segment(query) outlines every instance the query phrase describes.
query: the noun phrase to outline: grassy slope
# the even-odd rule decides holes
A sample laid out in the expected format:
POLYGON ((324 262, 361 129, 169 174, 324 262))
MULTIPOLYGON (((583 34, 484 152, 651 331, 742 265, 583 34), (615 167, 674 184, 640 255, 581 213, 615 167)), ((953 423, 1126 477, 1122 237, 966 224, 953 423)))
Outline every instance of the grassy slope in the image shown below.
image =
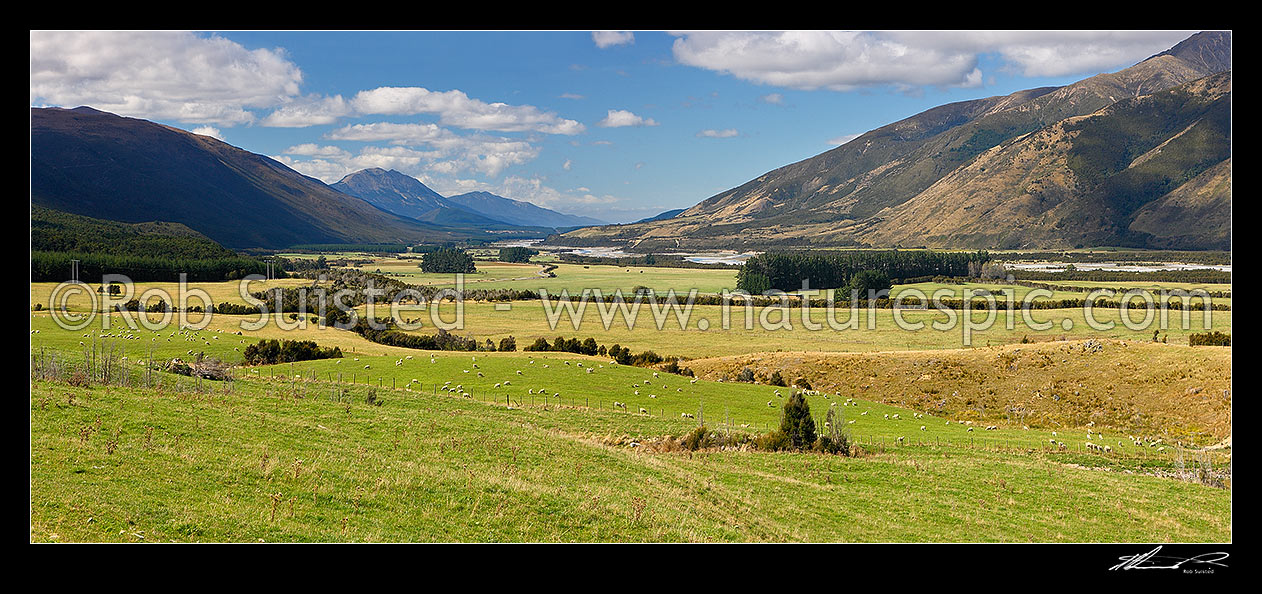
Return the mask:
POLYGON ((817 389, 862 397, 958 419, 1049 429, 1093 426, 1121 431, 1129 435, 1159 435, 1215 443, 1231 435, 1231 349, 1224 347, 1194 347, 1146 342, 1105 341, 1099 351, 1086 350, 1080 341, 1044 343, 964 350, 846 354, 795 353, 763 353, 690 361, 689 366, 703 378, 735 377, 746 366, 762 378, 779 369, 788 382, 803 376, 817 389))
POLYGON ((37 541, 311 541, 572 541, 610 540, 697 541, 1221 541, 1230 540, 1230 492, 1172 480, 1066 466, 1039 452, 1017 455, 974 449, 909 447, 855 459, 796 454, 748 453, 652 454, 604 443, 588 431, 593 426, 635 431, 639 416, 579 408, 510 410, 463 398, 385 392, 385 406, 364 405, 362 388, 348 403, 331 402, 324 390, 300 385, 296 400, 283 384, 239 381, 235 393, 198 395, 131 389, 79 389, 41 382, 32 385, 31 539, 37 541))

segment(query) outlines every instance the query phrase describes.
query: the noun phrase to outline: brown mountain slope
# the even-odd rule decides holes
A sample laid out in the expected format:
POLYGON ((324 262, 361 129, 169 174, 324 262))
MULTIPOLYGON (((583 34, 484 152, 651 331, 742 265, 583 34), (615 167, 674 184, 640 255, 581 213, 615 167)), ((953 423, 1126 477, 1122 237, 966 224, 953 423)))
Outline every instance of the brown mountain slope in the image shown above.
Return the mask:
POLYGON ((1129 228, 1134 231, 1149 234, 1154 238, 1154 244, 1170 249, 1223 249, 1231 244, 1231 159, 1227 158, 1163 197, 1144 206, 1136 215, 1129 228))
MULTIPOLYGON (((1229 155, 1230 73, 1222 73, 1170 90, 1121 101, 1088 116, 1071 118, 987 151, 967 165, 952 172, 913 199, 879 213, 863 239, 876 245, 925 245, 933 247, 1066 247, 1120 243, 1155 243, 1145 237, 1127 237, 1146 234, 1145 227, 1128 225, 1138 206, 1141 210, 1145 195, 1158 199, 1176 186, 1171 180, 1194 178, 1229 155)), ((1177 215, 1221 216, 1218 211, 1230 212, 1230 197, 1214 199, 1196 201, 1199 211, 1171 207, 1161 210, 1164 223, 1156 226, 1166 234, 1183 222, 1180 242, 1224 248, 1222 238, 1210 239, 1196 219, 1176 219, 1177 215)), ((1171 203, 1189 204, 1188 200, 1175 200, 1171 203)), ((1157 245, 1170 246, 1168 238, 1157 245)))
MULTIPOLYGON (((1230 65, 1230 32, 1199 33, 1169 50, 1122 71, 1098 75, 1062 88, 1045 88, 942 106, 872 131, 829 152, 780 168, 702 202, 670 220, 586 229, 564 235, 554 244, 627 245, 633 248, 834 245, 924 245, 915 224, 889 222, 904 204, 927 193, 938 199, 938 212, 924 204, 908 208, 970 228, 960 233, 935 232, 947 243, 963 238, 968 246, 998 240, 1007 245, 1072 245, 1082 239, 1107 243, 1144 242, 1127 228, 1129 221, 1100 221, 1099 216, 1128 216, 1143 204, 1111 204, 1125 201, 1106 196, 1104 211, 1056 195, 1056 188, 1076 187, 1074 168, 1083 168, 1065 155, 1041 154, 1049 142, 1064 142, 1060 123, 1096 113, 1114 104, 1148 96, 1200 79, 1230 65), (943 181, 954 181, 958 192, 963 182, 983 174, 995 185, 1005 178, 1014 194, 1032 182, 1042 199, 1013 202, 994 212, 979 204, 961 213, 960 203, 971 199, 969 187, 963 196, 947 191, 943 181), (1036 233, 1027 237, 1024 230, 1045 228, 1048 222, 1087 223, 1095 233, 1036 233), (1003 174, 994 168, 1041 162, 1042 166, 1003 174), (993 150, 1023 139, 1032 143, 994 155, 993 150), (996 217, 1009 229, 1005 234, 992 229, 996 217), (1044 214, 1060 203, 1067 212, 1044 214)), ((1113 188, 1093 175, 1081 191, 1113 188)), ((1151 200, 1152 187, 1139 194, 1151 200)))

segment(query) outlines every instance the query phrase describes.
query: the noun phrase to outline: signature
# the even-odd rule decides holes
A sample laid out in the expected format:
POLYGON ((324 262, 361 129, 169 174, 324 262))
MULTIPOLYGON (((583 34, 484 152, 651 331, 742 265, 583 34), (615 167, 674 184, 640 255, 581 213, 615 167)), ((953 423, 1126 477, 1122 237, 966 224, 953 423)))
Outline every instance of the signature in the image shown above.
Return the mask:
POLYGON ((1187 558, 1182 558, 1166 555, 1157 555, 1162 550, 1162 546, 1158 546, 1153 550, 1143 554, 1118 557, 1122 562, 1110 568, 1111 571, 1117 570, 1146 569, 1179 569, 1186 564, 1206 565, 1221 567, 1227 567, 1224 563, 1220 563, 1230 555, 1225 552, 1206 553, 1187 558), (1164 565, 1158 563, 1170 563, 1164 565))

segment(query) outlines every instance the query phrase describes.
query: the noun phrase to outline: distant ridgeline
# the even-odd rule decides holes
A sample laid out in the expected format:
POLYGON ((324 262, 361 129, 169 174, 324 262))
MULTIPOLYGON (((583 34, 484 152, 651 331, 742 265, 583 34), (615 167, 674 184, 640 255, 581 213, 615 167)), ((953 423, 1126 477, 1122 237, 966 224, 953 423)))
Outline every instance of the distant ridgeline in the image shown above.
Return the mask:
POLYGON ((31 209, 31 278, 32 282, 69 280, 73 260, 79 260, 79 279, 89 283, 100 282, 103 274, 123 274, 135 281, 179 281, 179 273, 187 273, 189 281, 217 281, 264 273, 267 266, 260 260, 240 255, 180 224, 159 222, 147 223, 119 223, 66 213, 33 205, 31 209))
POLYGON ((973 252, 901 251, 796 251, 766 252, 748 259, 737 274, 737 288, 757 295, 767 290, 793 291, 802 289, 804 281, 809 282, 809 289, 834 289, 845 286, 855 274, 865 271, 878 271, 895 280, 940 276, 970 276, 991 258, 986 251, 973 252))
POLYGON ((407 252, 409 245, 394 243, 369 243, 365 244, 347 243, 339 243, 335 244, 303 244, 291 246, 291 250, 300 251, 327 252, 355 252, 389 254, 407 252))

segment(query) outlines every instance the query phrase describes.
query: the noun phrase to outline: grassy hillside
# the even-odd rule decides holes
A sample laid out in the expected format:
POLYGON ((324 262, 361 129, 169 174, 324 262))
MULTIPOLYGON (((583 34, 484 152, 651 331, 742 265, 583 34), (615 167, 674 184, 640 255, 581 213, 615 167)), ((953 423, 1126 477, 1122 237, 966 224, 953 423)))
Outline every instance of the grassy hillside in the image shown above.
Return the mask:
POLYGON ((1230 541, 1230 492, 1185 482, 1130 473, 1103 457, 963 446, 910 446, 874 451, 858 458, 730 451, 687 454, 631 445, 633 436, 652 436, 664 428, 640 415, 567 406, 506 407, 459 397, 377 389, 382 406, 367 404, 368 387, 338 391, 328 384, 239 381, 230 393, 122 388, 72 388, 63 384, 34 382, 31 391, 32 453, 32 541, 190 541, 876 541, 1230 541))

